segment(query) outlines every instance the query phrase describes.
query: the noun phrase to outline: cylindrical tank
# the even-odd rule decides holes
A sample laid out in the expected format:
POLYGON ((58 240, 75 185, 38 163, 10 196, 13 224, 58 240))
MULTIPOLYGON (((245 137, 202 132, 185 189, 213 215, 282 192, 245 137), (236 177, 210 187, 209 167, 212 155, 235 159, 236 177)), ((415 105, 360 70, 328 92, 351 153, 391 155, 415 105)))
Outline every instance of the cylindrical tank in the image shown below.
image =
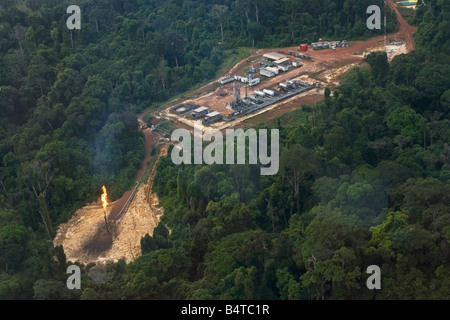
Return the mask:
POLYGON ((255 90, 254 93, 255 94, 259 96, 264 97, 265 95, 265 93, 264 92, 259 90, 255 90))
POLYGON ((308 45, 306 44, 301 44, 300 47, 300 51, 303 52, 307 52, 308 50, 308 45))
POLYGON ((273 90, 265 89, 264 88, 263 92, 268 95, 273 97, 274 95, 275 97, 275 92, 273 90))

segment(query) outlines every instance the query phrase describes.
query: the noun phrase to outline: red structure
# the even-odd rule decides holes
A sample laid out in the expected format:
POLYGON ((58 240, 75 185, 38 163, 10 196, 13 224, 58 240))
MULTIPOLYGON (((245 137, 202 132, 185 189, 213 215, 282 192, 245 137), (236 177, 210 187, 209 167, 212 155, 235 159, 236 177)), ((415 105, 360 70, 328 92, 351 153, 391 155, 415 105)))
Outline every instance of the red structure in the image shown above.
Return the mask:
POLYGON ((308 50, 308 45, 306 44, 301 44, 300 47, 300 51, 303 52, 307 52, 308 50))

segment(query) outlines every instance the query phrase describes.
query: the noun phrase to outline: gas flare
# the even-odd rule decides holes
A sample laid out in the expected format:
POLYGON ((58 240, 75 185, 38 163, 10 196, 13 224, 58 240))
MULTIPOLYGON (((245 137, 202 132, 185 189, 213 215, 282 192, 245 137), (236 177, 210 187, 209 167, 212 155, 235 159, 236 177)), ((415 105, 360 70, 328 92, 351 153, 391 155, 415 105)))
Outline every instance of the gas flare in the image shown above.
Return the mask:
POLYGON ((102 187, 103 193, 101 197, 102 203, 102 205, 105 212, 108 204, 107 197, 107 191, 105 186, 102 187))

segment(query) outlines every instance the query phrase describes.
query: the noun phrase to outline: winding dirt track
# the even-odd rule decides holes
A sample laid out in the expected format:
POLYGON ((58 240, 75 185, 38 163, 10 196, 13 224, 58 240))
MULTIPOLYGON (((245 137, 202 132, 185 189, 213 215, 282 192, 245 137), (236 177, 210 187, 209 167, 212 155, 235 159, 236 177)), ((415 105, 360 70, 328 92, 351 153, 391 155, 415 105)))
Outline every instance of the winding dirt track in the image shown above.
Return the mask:
POLYGON ((411 51, 415 49, 414 41, 412 35, 416 30, 417 28, 408 24, 399 11, 393 0, 386 0, 391 9, 395 12, 398 22, 399 20, 400 26, 400 30, 396 35, 401 38, 405 40, 408 51, 411 51))
MULTIPOLYGON (((138 181, 143 174, 146 166, 150 158, 153 147, 157 144, 158 140, 158 135, 152 132, 150 128, 141 130, 144 134, 145 138, 145 157, 141 163, 141 168, 138 172, 136 176, 136 181, 138 181)), ((132 194, 133 190, 128 190, 123 194, 121 198, 114 202, 109 215, 107 219, 117 221, 126 213, 122 210, 126 204, 132 194)), ((141 114, 138 118, 139 125, 141 128, 147 123, 143 120, 144 114, 141 114)))

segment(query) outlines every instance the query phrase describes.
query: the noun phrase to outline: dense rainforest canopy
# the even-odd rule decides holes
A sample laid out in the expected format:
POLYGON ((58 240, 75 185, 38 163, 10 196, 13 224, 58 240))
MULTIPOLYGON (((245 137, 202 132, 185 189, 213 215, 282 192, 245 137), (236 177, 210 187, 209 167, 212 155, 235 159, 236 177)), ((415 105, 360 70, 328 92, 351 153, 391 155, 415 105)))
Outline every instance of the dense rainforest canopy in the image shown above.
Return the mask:
MULTIPOLYGON (((279 175, 262 178, 256 166, 174 166, 168 157, 160 162, 154 186, 166 211, 161 224, 141 241, 142 256, 128 265, 121 261, 107 266, 105 281, 93 281, 83 268, 83 289, 77 292, 65 288, 67 262, 62 247, 53 248, 51 241, 59 224, 68 220, 77 208, 99 197, 99 185, 109 183, 112 197, 118 197, 132 185, 145 150, 136 115, 219 75, 220 67, 239 55, 240 47, 284 47, 320 38, 361 39, 382 33, 365 28, 366 8, 373 3, 382 6, 383 1, 327 0, 185 0, 123 0, 77 1, 82 11, 82 30, 67 30, 65 9, 72 3, 56 0, 3 0, 0 11, 0 299, 416 299, 450 299, 450 55, 450 5, 441 0, 430 0, 418 7, 411 21, 419 27, 415 35, 417 51, 396 57, 389 65, 385 53, 368 55, 365 65, 348 73, 339 88, 315 106, 304 106, 264 126, 280 129, 282 151, 279 175), (367 291, 365 269, 375 263, 384 271, 381 291, 367 291)), ((395 31, 398 25, 392 12, 388 12, 389 32, 395 31)))

